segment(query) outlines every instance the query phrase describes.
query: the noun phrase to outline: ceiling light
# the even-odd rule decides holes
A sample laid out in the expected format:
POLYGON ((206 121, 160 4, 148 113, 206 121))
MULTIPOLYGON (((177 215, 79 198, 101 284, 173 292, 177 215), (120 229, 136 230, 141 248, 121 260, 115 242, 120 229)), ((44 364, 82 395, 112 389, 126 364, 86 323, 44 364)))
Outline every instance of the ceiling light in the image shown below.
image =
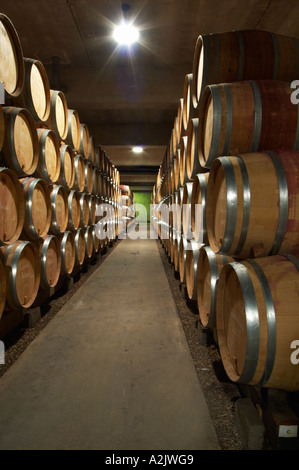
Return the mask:
POLYGON ((139 37, 139 32, 137 28, 132 24, 124 22, 123 23, 115 28, 113 34, 113 38, 121 45, 130 45, 137 41, 139 37))
POLYGON ((132 148, 132 151, 135 153, 141 153, 143 152, 143 148, 140 146, 136 146, 132 148))

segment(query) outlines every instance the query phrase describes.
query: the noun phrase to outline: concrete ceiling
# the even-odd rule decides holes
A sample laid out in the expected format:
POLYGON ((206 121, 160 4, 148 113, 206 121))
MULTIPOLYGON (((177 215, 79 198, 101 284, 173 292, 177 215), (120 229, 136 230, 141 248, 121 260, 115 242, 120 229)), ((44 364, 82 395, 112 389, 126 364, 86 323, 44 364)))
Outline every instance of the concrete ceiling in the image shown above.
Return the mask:
POLYGON ((45 65, 52 89, 61 89, 65 94, 69 108, 77 110, 82 123, 86 123, 97 144, 103 147, 111 160, 120 171, 122 184, 153 185, 166 148, 169 142, 179 101, 183 96, 183 87, 186 74, 192 73, 194 49, 197 38, 202 34, 243 29, 261 29, 299 38, 299 0, 180 0, 129 0, 129 14, 141 30, 140 42, 129 51, 123 47, 117 47, 111 36, 113 25, 118 24, 122 17, 122 1, 116 0, 0 0, 0 11, 8 16, 15 26, 21 42, 24 57, 38 59, 45 65), (133 155, 130 148, 134 145, 143 145, 146 151, 142 154, 133 155), (53 57, 58 57, 58 69, 54 72, 53 57))

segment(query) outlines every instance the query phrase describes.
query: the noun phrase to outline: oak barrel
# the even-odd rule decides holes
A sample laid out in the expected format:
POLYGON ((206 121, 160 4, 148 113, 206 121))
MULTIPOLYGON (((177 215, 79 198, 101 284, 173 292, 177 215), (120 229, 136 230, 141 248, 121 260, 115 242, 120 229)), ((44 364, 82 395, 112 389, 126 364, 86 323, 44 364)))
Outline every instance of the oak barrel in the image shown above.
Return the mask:
POLYGON ((9 309, 18 309, 29 308, 33 303, 37 295, 40 284, 40 265, 38 251, 33 242, 17 240, 19 241, 1 248, 3 258, 3 263, 5 267, 7 291, 6 300, 6 304, 9 309))
POLYGON ((200 242, 207 244, 208 240, 207 234, 206 215, 206 198, 207 186, 209 177, 209 173, 200 173, 195 176, 193 180, 191 200, 191 226, 193 237, 195 241, 200 242))
POLYGON ((299 338, 298 305, 298 299, 299 261, 298 257, 281 256, 277 255, 236 263, 228 263, 221 271, 217 287, 216 306, 216 322, 218 343, 223 365, 228 376, 232 381, 244 384, 255 385, 288 391, 299 391, 299 383, 298 364, 294 364, 291 360, 291 343, 299 338))
POLYGON ((80 194, 79 192, 75 190, 71 190, 69 193, 68 198, 68 229, 72 231, 76 231, 78 228, 80 224, 80 215, 81 211, 80 200, 80 194))
POLYGON ((85 253, 86 249, 85 244, 85 228, 83 228, 79 227, 77 231, 75 233, 75 264, 76 266, 80 266, 84 263, 85 257, 85 253))
POLYGON ((281 148, 299 150, 299 126, 298 111, 299 105, 291 102, 292 89, 289 82, 269 80, 262 80, 258 81, 247 81, 207 86, 205 90, 199 112, 198 147, 200 166, 210 169, 214 160, 219 156, 232 155, 242 153, 254 152, 266 149, 277 149, 281 148))
POLYGON ((198 243, 193 240, 189 241, 189 248, 186 252, 186 264, 185 268, 186 274, 185 273, 186 279, 186 286, 187 294, 190 300, 197 300, 197 287, 198 265, 199 251, 203 244, 198 243))
POLYGON ((98 253, 101 247, 101 241, 98 237, 97 234, 96 225, 95 223, 92 227, 93 246, 93 249, 94 253, 98 253))
POLYGON ((20 236, 23 228, 25 217, 25 199, 22 185, 14 172, 7 168, 0 167, 0 199, 1 203, 0 210, 0 218, 1 222, 0 227, 0 244, 10 244, 16 242, 20 236))
POLYGON ((72 149, 79 151, 80 149, 80 120, 78 112, 76 110, 68 109, 67 115, 68 117, 66 143, 71 146, 72 149))
POLYGON ((63 92, 59 90, 50 90, 50 112, 49 117, 47 121, 48 126, 55 132, 59 140, 65 141, 68 131, 68 110, 66 98, 63 92))
POLYGON ((186 258, 188 249, 190 249, 190 243, 183 234, 180 239, 179 254, 179 269, 180 279, 181 283, 186 283, 186 258))
POLYGON ((93 137, 94 136, 90 136, 90 141, 89 150, 88 159, 92 164, 94 167, 98 167, 98 163, 97 158, 98 156, 95 141, 93 137))
POLYGON ((84 192, 85 182, 85 162, 83 157, 81 154, 77 154, 74 159, 74 163, 75 173, 73 188, 80 192, 84 192))
POLYGON ((206 198, 206 214, 207 230, 209 243, 213 251, 238 257, 243 259, 254 257, 260 245, 265 256, 296 251, 299 247, 299 152, 290 150, 280 150, 276 151, 258 152, 236 156, 222 157, 217 158, 212 167, 209 177, 206 198))
POLYGON ((179 169, 180 175, 179 177, 180 181, 180 185, 183 186, 188 180, 188 178, 186 168, 187 148, 188 144, 188 140, 189 136, 187 135, 188 136, 184 136, 181 138, 180 147, 180 171, 179 169))
POLYGON ((89 195, 88 197, 89 213, 89 221, 88 225, 94 225, 96 222, 96 218, 97 202, 98 198, 97 197, 93 195, 89 195))
POLYGON ((66 275, 70 275, 73 271, 75 263, 75 234, 72 232, 67 230, 59 236, 60 240, 61 252, 61 270, 62 274, 66 275))
POLYGON ((100 181, 99 176, 99 171, 95 166, 92 171, 92 193, 94 196, 98 196, 99 194, 100 181))
POLYGON ((23 51, 19 37, 13 24, 9 18, 4 14, 0 12, 0 81, 3 83, 5 91, 12 96, 19 96, 24 86, 24 68, 23 51))
POLYGON ((28 240, 45 236, 48 232, 51 222, 51 207, 50 192, 47 184, 40 178, 27 177, 19 179, 22 185, 25 201, 25 219, 22 234, 22 239, 28 240))
POLYGON ((201 173, 205 173, 209 171, 208 169, 201 166, 199 159, 198 144, 199 118, 192 118, 189 123, 187 131, 188 138, 187 142, 186 155, 186 169, 185 169, 187 176, 188 180, 193 180, 196 174, 201 173))
POLYGON ((81 193, 80 196, 80 227, 85 227, 89 225, 89 195, 86 193, 81 193))
POLYGON ((90 135, 88 125, 84 123, 80 123, 80 145, 79 149, 82 156, 87 159, 89 158, 90 146, 90 135))
POLYGON ((94 253, 94 245, 93 230, 93 226, 87 226, 85 229, 84 237, 85 239, 85 260, 90 260, 92 257, 94 253))
POLYGON ((13 170, 20 176, 32 175, 36 169, 39 158, 39 148, 38 137, 35 123, 28 109, 6 106, 3 109, 5 124, 5 133, 2 154, 7 167, 11 168, 13 170))
POLYGON ((291 81, 298 77, 297 68, 299 57, 298 39, 265 31, 253 30, 241 30, 228 32, 200 35, 197 39, 193 59, 193 84, 192 89, 193 105, 196 109, 201 103, 201 98, 206 87, 211 84, 222 83, 228 83, 237 81, 265 79, 291 81))
POLYGON ((192 230, 191 217, 191 206, 192 196, 193 182, 188 182, 184 184, 183 200, 183 204, 181 204, 182 218, 182 223, 183 233, 185 237, 189 240, 193 238, 192 230))
POLYGON ((71 146, 63 143, 60 147, 60 166, 59 183, 66 188, 70 189, 73 187, 75 179, 75 156, 73 150, 71 146))
POLYGON ((193 105, 192 93, 193 85, 193 73, 190 73, 185 76, 183 92, 183 132, 186 133, 188 129, 189 125, 189 124, 192 119, 197 117, 198 111, 193 105))
POLYGON ((23 108, 27 108, 36 122, 44 122, 48 120, 50 112, 50 88, 48 76, 44 66, 42 62, 36 59, 24 58, 24 71, 25 69, 24 85, 22 91, 16 100, 17 105, 23 108))
POLYGON ((47 235, 43 238, 36 242, 39 253, 40 264, 41 274, 40 284, 42 288, 49 288, 54 287, 57 283, 59 279, 61 270, 61 252, 60 241, 58 237, 53 235, 47 235))
POLYGON ((59 185, 53 185, 51 189, 51 230, 53 234, 58 234, 62 233, 67 229, 68 219, 68 197, 67 190, 63 186, 59 185))
POLYGON ((217 283, 222 269, 226 264, 234 261, 234 258, 219 254, 214 253, 212 249, 208 246, 203 246, 200 248, 197 269, 197 303, 200 321, 203 326, 212 329, 216 327, 216 299, 217 283))
POLYGON ((85 160, 85 179, 84 192, 88 193, 86 194, 90 194, 92 193, 93 185, 93 165, 89 160, 85 160))
POLYGON ((39 128, 38 127, 37 131, 39 143, 39 158, 35 174, 39 177, 45 180, 46 182, 51 184, 56 182, 58 180, 60 173, 61 162, 59 142, 55 132, 49 129, 39 128))

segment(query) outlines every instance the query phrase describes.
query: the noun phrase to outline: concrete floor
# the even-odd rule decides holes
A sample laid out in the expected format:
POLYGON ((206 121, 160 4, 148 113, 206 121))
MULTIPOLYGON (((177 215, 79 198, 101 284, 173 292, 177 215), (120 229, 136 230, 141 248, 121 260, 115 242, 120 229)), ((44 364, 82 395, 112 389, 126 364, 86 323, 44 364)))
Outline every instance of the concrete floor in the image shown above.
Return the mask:
POLYGON ((219 448, 216 435, 192 360, 159 254, 155 240, 127 240, 121 242, 98 269, 72 297, 0 380, 0 449, 23 449, 44 450, 48 449, 119 450, 214 450, 219 448))

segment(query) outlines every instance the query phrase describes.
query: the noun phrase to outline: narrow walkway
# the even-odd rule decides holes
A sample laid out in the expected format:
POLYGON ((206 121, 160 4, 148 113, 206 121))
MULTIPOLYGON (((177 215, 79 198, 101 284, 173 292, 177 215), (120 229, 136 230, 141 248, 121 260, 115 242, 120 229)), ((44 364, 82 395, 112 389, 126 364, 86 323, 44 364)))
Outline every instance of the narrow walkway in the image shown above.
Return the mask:
POLYGON ((122 241, 88 280, 72 297, 0 380, 0 449, 44 450, 48 449, 117 450, 203 450, 219 449, 217 439, 192 360, 159 254, 155 240, 127 240, 122 241))

